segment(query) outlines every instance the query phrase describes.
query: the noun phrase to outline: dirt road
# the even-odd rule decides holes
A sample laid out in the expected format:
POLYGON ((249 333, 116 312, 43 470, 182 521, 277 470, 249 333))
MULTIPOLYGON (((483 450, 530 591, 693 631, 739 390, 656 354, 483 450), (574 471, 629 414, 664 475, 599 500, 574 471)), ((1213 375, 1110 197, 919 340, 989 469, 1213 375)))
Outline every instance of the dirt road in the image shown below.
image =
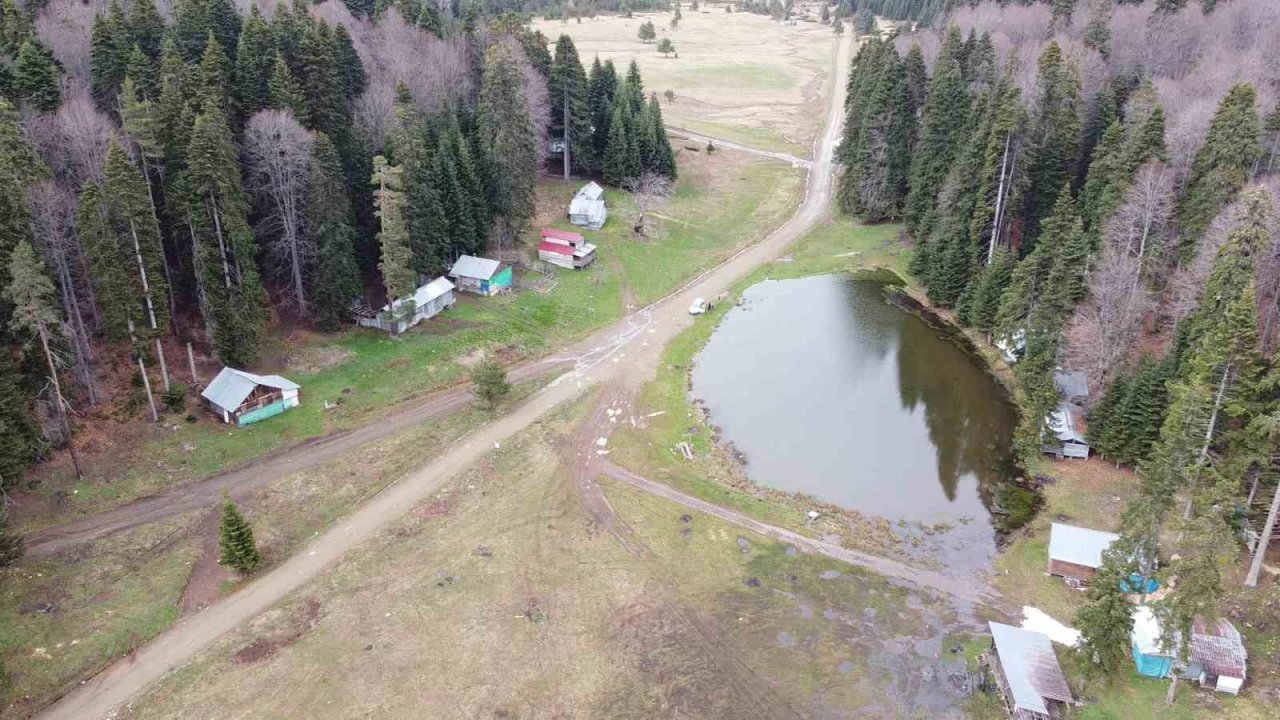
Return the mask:
POLYGON ((825 128, 816 145, 805 197, 794 216, 761 242, 738 253, 663 300, 640 310, 552 361, 572 362, 574 367, 510 413, 496 419, 462 439, 454 448, 384 490, 284 563, 225 600, 190 616, 125 659, 117 662, 45 710, 40 716, 47 719, 95 718, 110 713, 155 680, 187 660, 216 639, 275 604, 339 560, 349 550, 365 542, 506 439, 594 385, 624 380, 637 382, 653 376, 663 347, 695 320, 686 311, 695 297, 715 297, 757 266, 779 256, 828 214, 832 192, 834 150, 840 136, 844 91, 852 43, 848 35, 841 37, 835 56, 835 80, 825 128))
POLYGON ((741 145, 733 142, 696 133, 684 129, 668 127, 668 135, 703 145, 713 142, 717 149, 732 149, 751 154, 793 164, 797 166, 810 167, 810 160, 785 153, 759 149, 741 145))
MULTIPOLYGON (((26 558, 36 560, 108 535, 218 504, 225 490, 235 496, 249 489, 272 482, 287 475, 317 467, 336 460, 364 445, 385 438, 430 419, 446 415, 469 405, 475 397, 468 383, 436 393, 413 405, 367 425, 350 431, 333 433, 286 449, 238 468, 197 481, 172 487, 162 492, 127 503, 114 509, 30 534, 26 538, 26 558)), ((553 358, 517 366, 510 371, 509 378, 514 384, 537 379, 570 368, 569 364, 553 358)))

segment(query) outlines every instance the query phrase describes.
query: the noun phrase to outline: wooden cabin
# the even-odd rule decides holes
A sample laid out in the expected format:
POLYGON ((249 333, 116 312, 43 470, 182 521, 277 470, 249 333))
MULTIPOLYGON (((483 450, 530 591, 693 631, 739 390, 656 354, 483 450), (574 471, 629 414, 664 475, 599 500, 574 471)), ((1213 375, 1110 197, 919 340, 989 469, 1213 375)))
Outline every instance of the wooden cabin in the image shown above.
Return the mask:
POLYGON ((1116 534, 1059 523, 1052 523, 1048 550, 1047 571, 1050 576, 1063 577, 1070 584, 1077 586, 1087 585, 1092 581, 1102 564, 1104 552, 1120 537, 1116 534))
POLYGON ((368 310, 355 312, 355 321, 360 326, 380 329, 395 335, 402 333, 424 320, 435 316, 457 303, 454 293, 455 285, 444 277, 439 277, 418 288, 412 297, 397 299, 394 303, 386 305, 377 313, 368 310))
POLYGON ((991 621, 992 647, 982 658, 994 677, 1009 716, 1014 720, 1056 720, 1065 716, 1066 706, 1076 704, 1049 638, 1040 633, 991 621))
POLYGON ((551 229, 541 231, 541 240, 538 250, 540 260, 569 269, 580 269, 589 265, 595 260, 596 246, 585 241, 584 237, 577 233, 551 229))
POLYGON ((512 268, 505 266, 497 260, 466 255, 461 255, 448 273, 458 290, 485 296, 493 296, 510 289, 514 281, 512 268))
POLYGON ((1046 418, 1048 426, 1053 432, 1053 438, 1043 437, 1042 451, 1059 459, 1069 458, 1088 459, 1090 452, 1090 447, 1087 441, 1085 415, 1083 408, 1074 404, 1064 402, 1046 418))
POLYGON ((300 385, 278 375, 261 376, 225 366, 209 385, 202 391, 201 396, 206 406, 226 423, 244 426, 278 415, 298 405, 300 401, 300 385))

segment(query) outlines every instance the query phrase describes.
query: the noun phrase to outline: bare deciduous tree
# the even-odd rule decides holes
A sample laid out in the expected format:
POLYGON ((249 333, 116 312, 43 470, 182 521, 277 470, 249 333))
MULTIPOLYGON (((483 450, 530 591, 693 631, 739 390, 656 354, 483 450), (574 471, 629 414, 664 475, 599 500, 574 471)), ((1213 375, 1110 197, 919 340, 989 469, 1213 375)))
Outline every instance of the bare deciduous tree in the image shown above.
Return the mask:
POLYGON ((260 238, 266 241, 270 255, 276 263, 277 274, 291 286, 293 301, 302 314, 307 314, 306 281, 315 253, 314 244, 303 229, 302 203, 313 137, 288 111, 271 109, 256 113, 246 124, 244 141, 248 172, 248 187, 262 215, 258 229, 260 238))
POLYGON ((1138 170, 1121 206, 1116 210, 1106 224, 1105 235, 1108 244, 1118 252, 1139 258, 1145 276, 1161 266, 1168 250, 1168 224, 1173 210, 1174 192, 1172 174, 1164 163, 1156 160, 1145 164, 1138 170))
POLYGON ((647 238, 648 230, 648 212, 653 205, 670 194, 672 189, 672 185, 670 179, 662 175, 647 171, 635 178, 631 178, 624 182, 624 189, 632 193, 636 208, 633 229, 634 234, 639 238, 647 238))
POLYGON ((1153 298, 1143 282, 1141 258, 1114 247, 1107 247, 1088 279, 1088 296, 1078 307, 1067 333, 1067 356, 1071 366, 1085 370, 1097 387, 1105 387, 1117 365, 1127 357, 1137 340, 1143 319, 1153 308, 1153 298))

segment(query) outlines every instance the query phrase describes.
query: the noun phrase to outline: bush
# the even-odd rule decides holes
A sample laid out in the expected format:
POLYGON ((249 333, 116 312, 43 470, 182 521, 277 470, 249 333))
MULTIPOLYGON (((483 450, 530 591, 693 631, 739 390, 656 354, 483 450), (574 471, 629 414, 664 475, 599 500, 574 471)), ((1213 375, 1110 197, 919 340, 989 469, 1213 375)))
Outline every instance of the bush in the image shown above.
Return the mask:
POLYGON ((163 392, 161 395, 163 402, 168 412, 175 414, 183 413, 187 407, 185 405, 188 388, 182 384, 175 383, 171 385, 170 389, 163 392))
POLYGON ((471 373, 471 378, 476 387, 475 391, 477 399, 482 406, 488 409, 495 407, 498 401, 510 391, 510 387, 505 369, 495 361, 487 360, 476 366, 471 373))

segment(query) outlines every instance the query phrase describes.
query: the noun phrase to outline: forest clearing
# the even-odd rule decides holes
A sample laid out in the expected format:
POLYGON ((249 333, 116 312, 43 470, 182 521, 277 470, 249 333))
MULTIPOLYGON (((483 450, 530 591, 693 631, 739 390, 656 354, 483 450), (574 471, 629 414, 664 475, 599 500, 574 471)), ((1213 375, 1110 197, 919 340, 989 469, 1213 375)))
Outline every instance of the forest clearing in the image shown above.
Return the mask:
POLYGON ((1280 11, 1263 0, 1026 0, 953 4, 945 0, 533 3, 520 15, 495 0, 285 3, 220 0, 97 0, 27 8, 2 0, 0 19, 0 225, 0 450, 0 717, 605 717, 1270 718, 1280 704, 1280 558, 1277 554, 1280 301, 1280 79, 1265 40, 1280 11), (226 367, 285 377, 303 401, 289 412, 240 428, 200 408, 195 391, 226 367), (457 288, 456 297, 402 332, 428 282, 457 288), (1109 539, 1088 558, 1055 551, 1063 526, 1109 539), (590 245, 581 270, 548 263, 547 237, 590 245), (581 187, 609 217, 567 208, 581 187))
POLYGON ((634 60, 639 64, 649 87, 664 99, 664 116, 672 126, 766 150, 776 150, 808 158, 822 122, 823 99, 829 93, 831 52, 830 28, 813 22, 782 26, 767 17, 743 12, 725 13, 725 3, 705 3, 696 12, 687 8, 676 27, 670 27, 671 14, 636 11, 631 18, 605 14, 577 21, 539 20, 532 25, 549 37, 570 33, 584 62, 611 60, 621 68, 634 60), (644 22, 654 22, 660 38, 671 39, 679 56, 665 58, 655 50, 656 42, 641 42, 636 33, 644 22))

